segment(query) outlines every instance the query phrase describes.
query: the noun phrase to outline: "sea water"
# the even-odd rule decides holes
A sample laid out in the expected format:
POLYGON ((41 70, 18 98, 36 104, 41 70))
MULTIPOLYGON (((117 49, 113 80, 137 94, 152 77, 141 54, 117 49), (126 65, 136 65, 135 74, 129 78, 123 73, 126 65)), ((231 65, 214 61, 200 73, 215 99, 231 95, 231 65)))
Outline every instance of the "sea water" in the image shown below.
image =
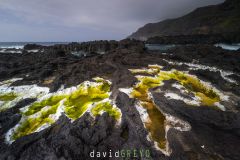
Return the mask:
POLYGON ((51 46, 57 44, 67 44, 70 42, 0 42, 0 49, 23 49, 23 47, 27 44, 36 44, 44 46, 51 46))
POLYGON ((21 54, 23 49, 26 44, 35 44, 45 46, 52 46, 58 44, 67 44, 70 42, 0 42, 0 53, 17 53, 21 54))
POLYGON ((240 49, 240 43, 234 44, 218 43, 220 44, 215 44, 216 47, 220 47, 226 50, 231 50, 235 51, 239 49, 240 49))
MULTIPOLYGON (((172 44, 145 44, 145 47, 149 50, 167 51, 167 50, 175 47, 178 45, 172 44)), ((223 43, 219 43, 214 45, 216 47, 221 47, 222 49, 235 51, 239 49, 240 49, 240 43, 230 44, 223 43)))
POLYGON ((176 47, 176 45, 174 44, 145 44, 145 47, 149 50, 154 50, 165 51, 172 48, 176 47))

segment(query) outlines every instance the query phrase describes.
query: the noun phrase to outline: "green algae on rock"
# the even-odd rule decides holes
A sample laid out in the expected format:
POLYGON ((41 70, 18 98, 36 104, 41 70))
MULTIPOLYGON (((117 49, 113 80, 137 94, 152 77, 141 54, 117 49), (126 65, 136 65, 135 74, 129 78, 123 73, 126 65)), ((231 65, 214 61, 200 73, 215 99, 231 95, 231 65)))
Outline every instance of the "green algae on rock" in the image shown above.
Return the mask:
POLYGON ((62 97, 60 96, 53 96, 45 100, 44 100, 40 102, 35 102, 31 105, 28 108, 26 112, 22 112, 22 118, 18 125, 11 131, 10 130, 10 134, 8 138, 10 142, 15 140, 23 136, 25 136, 35 132, 40 131, 48 127, 58 119, 63 111, 62 107, 63 101, 62 97))
POLYGON ((20 122, 12 129, 7 133, 6 138, 7 142, 11 142, 19 138, 30 134, 36 132, 40 131, 48 127, 52 124, 56 122, 63 113, 69 118, 73 121, 81 117, 84 113, 88 112, 92 113, 89 115, 96 116, 100 115, 104 112, 107 112, 111 116, 119 122, 121 117, 121 112, 109 98, 111 94, 110 89, 111 85, 110 81, 99 78, 94 78, 95 82, 86 81, 82 83, 76 87, 66 88, 68 89, 61 90, 55 93, 51 93, 42 97, 35 102, 28 106, 22 109, 22 118, 20 122))
POLYGON ((15 93, 11 92, 12 93, 0 94, 0 101, 10 101, 14 100, 17 96, 15 93))
MULTIPOLYGON (((200 105, 205 106, 217 106, 217 104, 224 99, 220 96, 219 91, 218 91, 214 88, 200 80, 195 76, 179 71, 175 70, 167 71, 163 71, 159 70, 159 71, 154 77, 152 76, 136 76, 136 77, 139 81, 140 82, 135 85, 132 95, 133 97, 137 97, 139 94, 142 95, 141 92, 143 90, 147 90, 148 92, 148 89, 163 85, 164 81, 171 80, 175 80, 184 87, 186 88, 186 90, 192 93, 199 99, 200 103, 200 105)), ((130 70, 134 72, 133 73, 137 74, 139 70, 130 70)), ((142 72, 143 71, 139 72, 142 73, 142 72)), ((221 109, 223 108, 218 108, 221 109)))
POLYGON ((30 116, 22 121, 17 129, 13 132, 12 139, 15 140, 23 136, 28 135, 32 133, 37 131, 40 127, 47 127, 56 121, 49 116, 55 114, 58 107, 59 106, 55 105, 53 106, 48 108, 38 114, 34 116, 30 116))
POLYGON ((91 109, 91 113, 95 116, 101 115, 101 113, 106 112, 111 116, 116 119, 119 120, 121 117, 121 112, 119 112, 119 109, 113 104, 112 104, 110 100, 109 100, 105 102, 101 102, 97 104, 91 109))
POLYGON ((111 83, 108 81, 101 81, 98 79, 97 78, 97 82, 84 82, 80 85, 79 85, 78 89, 69 95, 64 103, 65 107, 65 112, 68 117, 74 120, 78 119, 80 117, 87 111, 89 107, 93 105, 94 103, 99 102, 107 98, 109 98, 110 94, 110 87, 111 83))
MULTIPOLYGON (((191 105, 215 106, 219 105, 219 102, 224 99, 220 96, 219 91, 207 84, 198 79, 197 77, 177 70, 165 71, 161 70, 163 66, 153 65, 149 65, 148 68, 138 69, 129 69, 134 74, 138 74, 134 77, 136 77, 138 81, 130 90, 122 89, 122 91, 128 94, 132 98, 136 98, 139 102, 136 106, 139 112, 144 112, 141 119, 142 119, 144 125, 149 132, 149 138, 155 142, 157 142, 157 147, 165 153, 169 152, 168 150, 165 125, 166 121, 166 117, 158 108, 155 104, 150 95, 149 89, 157 87, 164 85, 164 81, 172 80, 176 80, 182 87, 188 91, 188 93, 192 93, 195 95, 194 100, 189 100, 183 101, 191 105), (148 74, 153 76, 144 76, 140 74, 148 74)), ((180 96, 179 100, 184 100, 180 96)), ((167 95, 173 95, 172 93, 167 95)), ((223 109, 221 106, 219 109, 223 109)))
POLYGON ((31 105, 29 107, 27 111, 23 113, 25 116, 29 116, 34 114, 40 111, 41 111, 41 109, 47 106, 57 106, 57 104, 60 104, 58 103, 66 97, 63 95, 54 95, 49 98, 44 100, 43 100, 39 102, 35 102, 31 105))
POLYGON ((17 98, 17 95, 15 93, 11 92, 12 93, 7 93, 3 94, 5 93, 0 94, 0 112, 3 111, 8 108, 9 105, 10 107, 11 101, 12 101, 17 98))

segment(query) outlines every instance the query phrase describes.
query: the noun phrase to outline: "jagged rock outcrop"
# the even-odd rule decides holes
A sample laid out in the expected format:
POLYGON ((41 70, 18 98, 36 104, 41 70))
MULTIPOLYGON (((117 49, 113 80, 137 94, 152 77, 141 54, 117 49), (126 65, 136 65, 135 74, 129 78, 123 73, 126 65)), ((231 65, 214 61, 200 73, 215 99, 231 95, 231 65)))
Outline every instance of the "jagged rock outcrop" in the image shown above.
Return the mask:
POLYGON ((59 44, 52 46, 43 46, 35 44, 29 44, 25 45, 22 52, 25 53, 33 52, 31 53, 41 52, 53 54, 56 54, 64 56, 64 54, 73 54, 79 56, 77 57, 82 57, 82 55, 87 56, 92 56, 96 54, 104 54, 111 51, 121 48, 122 49, 129 49, 133 47, 143 49, 144 47, 144 43, 138 42, 140 41, 134 40, 125 39, 118 42, 113 40, 109 41, 105 40, 94 41, 84 42, 80 43, 74 42, 67 44, 59 44))

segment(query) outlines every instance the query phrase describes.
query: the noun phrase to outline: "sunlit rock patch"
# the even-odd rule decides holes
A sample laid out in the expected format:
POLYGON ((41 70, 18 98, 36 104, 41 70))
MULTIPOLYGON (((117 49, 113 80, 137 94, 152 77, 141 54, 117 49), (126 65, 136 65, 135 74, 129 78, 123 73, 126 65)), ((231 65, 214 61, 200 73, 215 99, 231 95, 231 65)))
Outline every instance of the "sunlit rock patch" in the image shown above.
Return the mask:
POLYGON ((24 99, 29 98, 38 98, 48 93, 49 92, 49 88, 44 87, 40 87, 36 85, 32 85, 16 86, 11 86, 12 83, 21 79, 17 78, 19 79, 11 79, 6 81, 0 82, 0 111, 3 111, 10 108, 14 106, 19 102, 24 99))
MULTIPOLYGON (((149 132, 149 138, 157 143, 158 148, 165 153, 169 153, 170 151, 167 144, 166 135, 167 130, 166 125, 169 121, 169 119, 173 119, 161 112, 155 104, 149 91, 149 89, 165 85, 163 81, 174 80, 178 83, 172 86, 178 88, 181 92, 185 92, 194 96, 190 99, 184 98, 179 95, 175 93, 170 93, 166 92, 165 95, 168 99, 174 99, 183 101, 189 105, 198 106, 207 106, 215 108, 222 110, 225 110, 224 106, 219 103, 228 99, 222 94, 218 90, 214 88, 209 84, 200 80, 195 76, 191 75, 187 73, 175 70, 167 71, 163 71, 161 66, 155 65, 149 65, 148 68, 138 69, 130 69, 131 73, 135 74, 138 81, 132 88, 128 89, 119 89, 130 96, 130 98, 134 98, 138 100, 136 106, 141 116, 141 118, 146 128, 149 132), (140 74, 149 74, 149 76, 138 75, 140 74)), ((188 129, 190 128, 185 121, 183 126, 188 129)), ((187 130, 177 127, 173 127, 182 131, 187 130)))
POLYGON ((51 77, 46 78, 43 82, 44 85, 48 85, 52 83, 53 83, 56 78, 56 77, 53 76, 51 77))
POLYGON ((73 121, 81 117, 84 113, 88 112, 94 117, 103 113, 106 112, 115 119, 119 122, 121 121, 121 112, 110 98, 111 92, 110 93, 111 82, 107 80, 100 78, 94 78, 95 82, 86 81, 75 87, 60 90, 55 93, 50 93, 40 98, 35 102, 21 109, 22 118, 19 123, 6 134, 6 139, 8 143, 10 143, 19 138, 30 134, 36 132, 38 132, 48 127, 52 124, 56 122, 63 113, 69 118, 73 121))

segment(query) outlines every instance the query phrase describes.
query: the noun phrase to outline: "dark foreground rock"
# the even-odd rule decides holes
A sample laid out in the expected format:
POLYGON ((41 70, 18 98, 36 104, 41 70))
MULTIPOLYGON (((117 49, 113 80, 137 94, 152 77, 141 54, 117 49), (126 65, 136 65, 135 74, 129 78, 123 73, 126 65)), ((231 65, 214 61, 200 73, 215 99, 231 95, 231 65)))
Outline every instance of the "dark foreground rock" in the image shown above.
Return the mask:
MULTIPOLYGON (((90 57, 81 58, 68 53, 74 49, 73 45, 48 49, 53 52, 32 53, 16 54, 0 54, 0 77, 1 81, 16 77, 21 77, 24 79, 11 85, 17 85, 36 84, 40 86, 45 86, 50 88, 51 92, 57 91, 62 85, 69 87, 77 85, 84 81, 89 80, 94 77, 102 77, 112 81, 112 97, 115 99, 117 107, 121 109, 122 115, 121 124, 117 125, 114 119, 105 113, 94 120, 88 113, 72 123, 64 114, 59 120, 50 127, 40 132, 25 136, 20 138, 10 145, 5 143, 5 133, 16 124, 22 118, 18 110, 35 100, 30 99, 20 102, 12 108, 0 113, 0 159, 20 159, 24 160, 31 159, 91 159, 90 154, 93 150, 97 152, 142 149, 150 151, 151 159, 195 160, 216 159, 227 159, 236 160, 240 159, 240 152, 239 148, 240 140, 240 122, 239 85, 240 57, 238 52, 228 52, 216 47, 206 46, 192 46, 176 48, 170 51, 167 55, 159 52, 154 52, 146 51, 142 43, 135 41, 124 40, 126 41, 102 43, 98 48, 95 42, 84 44, 86 51, 99 50, 107 52, 101 55, 97 54, 90 57), (157 92, 157 89, 151 91, 155 103, 162 112, 173 116, 188 122, 191 126, 191 130, 184 132, 171 128, 167 131, 167 139, 172 152, 168 155, 157 149, 152 141, 147 140, 148 133, 142 122, 138 111, 135 106, 136 100, 130 98, 125 94, 119 91, 119 88, 128 88, 133 86, 137 80, 134 76, 128 69, 145 67, 150 64, 157 64, 163 66, 165 71, 174 68, 180 70, 187 70, 189 66, 173 64, 166 61, 174 61, 186 63, 195 63, 230 71, 234 73, 230 78, 234 79, 237 83, 232 83, 223 78, 220 73, 209 70, 189 70, 190 73, 198 76, 203 80, 210 82, 218 89, 231 95, 231 100, 239 103, 229 103, 226 112, 218 111, 204 106, 195 108, 191 107, 180 101, 166 99, 162 93, 157 92)), ((164 85, 165 89, 160 87, 161 91, 171 90, 171 83, 164 85)), ((145 159, 143 158, 130 156, 130 159, 145 159)))
POLYGON ((179 118, 188 122, 191 124, 191 132, 177 132, 174 130, 170 130, 168 133, 169 139, 171 139, 173 144, 172 148, 174 149, 172 156, 176 155, 181 156, 190 156, 190 159, 238 159, 239 155, 239 150, 237 149, 240 142, 239 135, 240 137, 240 127, 239 123, 240 117, 239 113, 228 112, 224 113, 220 111, 213 110, 206 107, 198 108, 191 106, 189 106, 182 102, 176 100, 170 101, 164 97, 164 95, 157 93, 154 90, 152 91, 155 102, 164 113, 174 115, 179 118), (197 150, 200 154, 195 154, 197 150), (178 151, 183 153, 179 155, 178 151), (184 150, 185 152, 181 152, 184 150))

